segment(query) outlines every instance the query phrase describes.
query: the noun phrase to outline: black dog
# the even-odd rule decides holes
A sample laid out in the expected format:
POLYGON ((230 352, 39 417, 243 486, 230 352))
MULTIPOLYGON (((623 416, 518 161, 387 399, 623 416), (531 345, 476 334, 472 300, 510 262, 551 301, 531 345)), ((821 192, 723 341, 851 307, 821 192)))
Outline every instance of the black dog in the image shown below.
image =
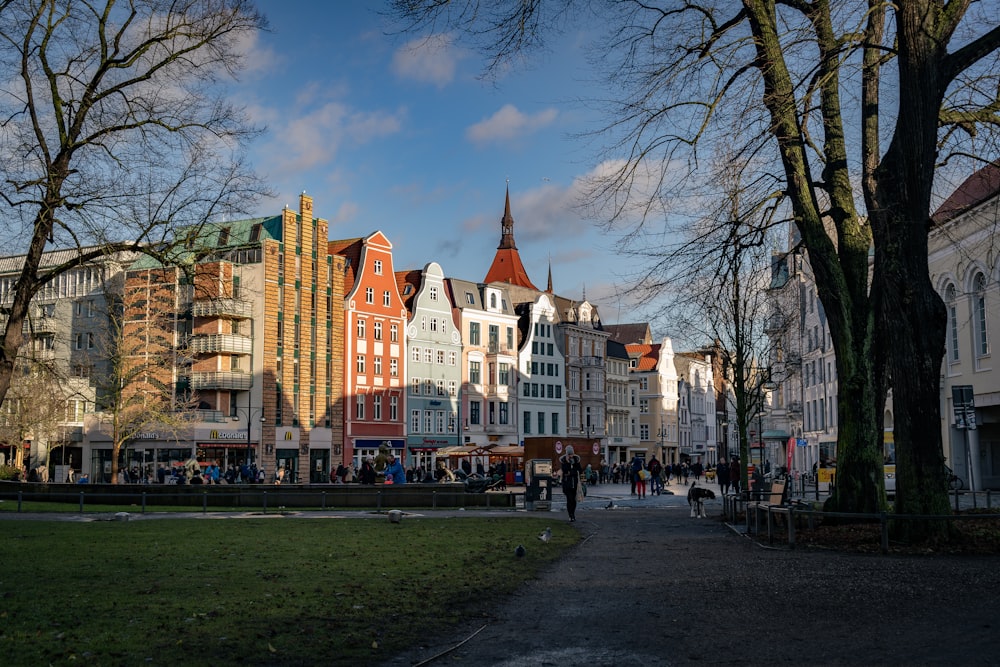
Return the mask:
POLYGON ((714 492, 706 488, 699 487, 692 485, 687 496, 689 504, 691 507, 691 518, 705 518, 704 501, 707 499, 715 499, 716 496, 714 492))

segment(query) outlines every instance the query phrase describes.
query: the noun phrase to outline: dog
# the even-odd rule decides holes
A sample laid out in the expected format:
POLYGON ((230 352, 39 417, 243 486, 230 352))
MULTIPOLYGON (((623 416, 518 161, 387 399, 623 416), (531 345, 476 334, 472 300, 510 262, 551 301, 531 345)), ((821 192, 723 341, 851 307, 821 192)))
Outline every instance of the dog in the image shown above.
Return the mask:
POLYGON ((688 502, 691 508, 691 512, 690 516, 693 518, 706 518, 704 503, 706 499, 716 499, 715 493, 709 489, 692 485, 687 495, 688 502))

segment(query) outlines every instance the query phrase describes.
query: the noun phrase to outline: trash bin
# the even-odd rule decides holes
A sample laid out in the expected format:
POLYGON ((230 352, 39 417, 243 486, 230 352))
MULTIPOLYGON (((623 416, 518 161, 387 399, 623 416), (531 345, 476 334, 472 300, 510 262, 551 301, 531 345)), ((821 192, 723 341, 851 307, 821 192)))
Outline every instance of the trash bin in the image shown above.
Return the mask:
POLYGON ((525 502, 527 510, 541 510, 548 511, 551 505, 552 463, 550 459, 533 459, 528 462, 525 502))

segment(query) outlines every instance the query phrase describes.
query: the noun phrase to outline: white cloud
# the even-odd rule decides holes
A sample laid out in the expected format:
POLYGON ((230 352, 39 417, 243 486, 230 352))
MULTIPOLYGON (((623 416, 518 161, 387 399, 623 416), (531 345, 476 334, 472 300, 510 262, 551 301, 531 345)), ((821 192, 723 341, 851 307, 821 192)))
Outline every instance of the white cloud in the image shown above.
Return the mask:
POLYGON ((454 80, 458 62, 464 57, 462 51, 454 46, 451 36, 441 34, 411 40, 397 49, 393 56, 392 69, 397 77, 434 85, 441 89, 454 80))
POLYGON ((539 130, 553 123, 558 115, 558 111, 553 108, 545 109, 535 114, 525 114, 512 105, 506 104, 491 116, 469 127, 466 131, 466 137, 472 142, 481 146, 490 143, 504 142, 514 140, 539 130))
MULTIPOLYGON (((333 161, 342 145, 348 141, 358 146, 396 133, 400 130, 406 110, 398 110, 392 113, 379 110, 372 111, 358 110, 339 102, 327 102, 298 117, 277 116, 271 117, 270 137, 266 151, 282 171, 304 171, 333 161)), ((264 116, 263 111, 258 111, 257 116, 264 116)))

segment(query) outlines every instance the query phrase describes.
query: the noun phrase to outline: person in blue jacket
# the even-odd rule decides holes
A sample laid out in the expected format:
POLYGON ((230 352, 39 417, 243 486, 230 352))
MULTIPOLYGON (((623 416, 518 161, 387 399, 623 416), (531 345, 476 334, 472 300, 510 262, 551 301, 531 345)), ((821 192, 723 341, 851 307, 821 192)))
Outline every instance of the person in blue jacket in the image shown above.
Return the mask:
POLYGON ((387 479, 391 477, 393 484, 397 485, 406 484, 406 479, 405 470, 400 462, 396 457, 394 453, 390 453, 388 463, 384 473, 387 479))

